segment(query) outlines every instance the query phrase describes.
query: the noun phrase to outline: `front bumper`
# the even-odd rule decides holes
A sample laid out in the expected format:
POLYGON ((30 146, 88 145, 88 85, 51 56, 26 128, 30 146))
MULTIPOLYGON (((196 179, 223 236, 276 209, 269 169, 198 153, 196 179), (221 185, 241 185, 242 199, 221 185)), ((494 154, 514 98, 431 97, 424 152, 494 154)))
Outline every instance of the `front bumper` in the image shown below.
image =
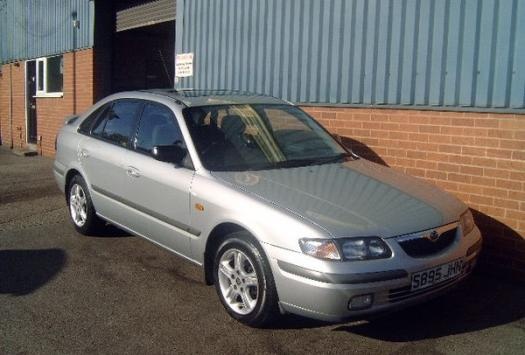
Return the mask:
POLYGON ((326 321, 339 321, 403 307, 430 299, 445 292, 469 275, 474 267, 481 248, 481 235, 477 227, 472 232, 458 239, 451 247, 439 254, 423 258, 410 258, 393 240, 389 244, 395 254, 389 259, 354 262, 332 262, 316 259, 303 254, 283 249, 267 244, 263 245, 270 261, 281 306, 284 311, 326 321), (423 270, 447 263, 460 258, 464 261, 462 272, 454 278, 421 290, 411 291, 411 274, 423 270), (358 310, 349 310, 349 300, 358 295, 371 295, 373 302, 369 308, 358 310))

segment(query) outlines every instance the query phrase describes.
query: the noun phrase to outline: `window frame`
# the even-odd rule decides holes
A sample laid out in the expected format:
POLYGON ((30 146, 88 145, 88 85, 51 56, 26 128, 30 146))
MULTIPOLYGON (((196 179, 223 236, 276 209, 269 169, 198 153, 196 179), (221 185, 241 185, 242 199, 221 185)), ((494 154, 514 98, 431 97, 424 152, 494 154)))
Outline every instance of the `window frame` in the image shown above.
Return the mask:
POLYGON ((62 91, 58 92, 47 92, 47 74, 48 60, 49 58, 62 57, 62 67, 63 69, 64 63, 64 56, 61 54, 59 55, 38 58, 35 60, 36 66, 36 92, 35 97, 39 98, 52 97, 63 97, 64 75, 64 70, 62 69, 62 91), (39 63, 43 63, 42 83, 40 83, 40 67, 39 63), (40 90, 40 84, 42 84, 42 90, 40 90))

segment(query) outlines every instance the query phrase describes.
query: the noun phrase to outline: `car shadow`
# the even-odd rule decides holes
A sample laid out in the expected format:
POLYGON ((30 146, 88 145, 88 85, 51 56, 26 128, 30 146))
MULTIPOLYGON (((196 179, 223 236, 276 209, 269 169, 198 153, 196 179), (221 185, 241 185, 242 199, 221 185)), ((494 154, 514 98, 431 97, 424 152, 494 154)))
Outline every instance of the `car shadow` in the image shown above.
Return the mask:
POLYGON ((508 226, 493 218, 477 210, 471 208, 476 224, 480 230, 483 237, 483 247, 480 259, 480 268, 484 273, 494 275, 501 275, 501 270, 505 270, 506 275, 522 282, 525 282, 525 262, 522 257, 520 261, 519 255, 525 256, 525 238, 508 226), (509 251, 513 252, 509 256, 509 251))
POLYGON ((61 249, 40 249, 36 250, 0 250, 0 294, 10 294, 16 296, 21 296, 29 294, 40 288, 51 280, 62 270, 66 263, 67 259, 66 253, 61 249))
POLYGON ((333 323, 308 318, 293 314, 287 314, 282 316, 275 322, 267 326, 268 329, 277 330, 287 330, 304 329, 308 329, 326 327, 333 326, 333 323))
POLYGON ((388 164, 376 153, 369 147, 365 144, 357 140, 344 136, 340 136, 341 142, 344 146, 352 150, 356 154, 361 157, 365 159, 384 166, 388 166, 388 164))
POLYGON ((125 231, 111 224, 107 223, 106 223, 104 227, 99 229, 96 233, 89 236, 89 237, 96 238, 124 238, 133 237, 135 236, 130 233, 125 231))
POLYGON ((512 283, 508 280, 485 275, 476 270, 472 276, 459 286, 440 298, 363 322, 337 326, 332 330, 348 332, 384 341, 395 342, 405 342, 436 338, 481 330, 518 321, 515 326, 525 329, 525 284, 512 283))

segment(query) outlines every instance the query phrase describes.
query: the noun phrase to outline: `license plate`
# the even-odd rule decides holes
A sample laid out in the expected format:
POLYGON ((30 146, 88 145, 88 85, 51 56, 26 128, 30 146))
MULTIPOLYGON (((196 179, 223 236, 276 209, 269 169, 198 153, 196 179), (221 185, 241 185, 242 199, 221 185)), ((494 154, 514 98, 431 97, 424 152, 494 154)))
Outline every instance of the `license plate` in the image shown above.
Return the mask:
POLYGON ((457 276, 462 272, 463 266, 463 259, 459 259, 448 263, 419 272, 412 274, 411 291, 427 288, 453 278, 457 276))

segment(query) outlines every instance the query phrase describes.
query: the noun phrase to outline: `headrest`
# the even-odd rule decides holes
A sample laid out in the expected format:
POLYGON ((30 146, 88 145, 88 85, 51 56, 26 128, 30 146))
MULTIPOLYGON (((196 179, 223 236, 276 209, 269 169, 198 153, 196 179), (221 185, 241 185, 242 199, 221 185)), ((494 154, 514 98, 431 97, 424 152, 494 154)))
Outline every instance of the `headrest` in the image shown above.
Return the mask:
POLYGON ((221 128, 224 133, 226 138, 228 138, 234 135, 244 133, 246 128, 246 124, 242 120, 242 118, 238 115, 226 115, 222 121, 221 128))

